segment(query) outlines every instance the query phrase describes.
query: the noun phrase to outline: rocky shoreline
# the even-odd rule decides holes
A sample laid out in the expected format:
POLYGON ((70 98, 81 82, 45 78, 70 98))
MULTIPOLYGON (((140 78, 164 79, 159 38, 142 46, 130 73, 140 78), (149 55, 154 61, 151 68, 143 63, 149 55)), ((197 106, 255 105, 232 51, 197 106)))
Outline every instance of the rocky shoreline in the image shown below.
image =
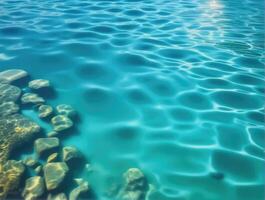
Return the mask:
MULTIPOLYGON (((59 105, 54 108, 46 103, 46 99, 42 96, 42 92, 53 88, 48 80, 38 79, 28 81, 28 72, 18 69, 13 69, 0 72, 0 199, 8 199, 10 195, 19 198, 29 200, 39 199, 60 200, 71 200, 80 199, 80 195, 91 192, 91 188, 88 180, 73 177, 71 172, 75 170, 71 164, 79 160, 85 161, 85 159, 77 148, 72 146, 63 146, 59 137, 74 126, 74 121, 77 114, 75 110, 69 105, 63 104, 59 105), (54 130, 44 135, 40 134, 42 128, 35 122, 22 114, 21 110, 24 104, 37 111, 39 119, 49 121, 54 130), (34 156, 26 158, 22 160, 13 160, 9 155, 19 147, 27 143, 31 143, 34 150, 34 156), (70 181, 77 185, 69 192, 64 191, 63 183, 70 181), (21 88, 17 86, 16 82, 24 80, 28 82, 27 87, 21 88), (25 175, 25 171, 31 171, 30 175, 25 175)), ((124 175, 124 184, 115 195, 117 199, 126 200, 145 200, 149 187, 147 180, 143 173, 138 168, 130 168, 124 175)))

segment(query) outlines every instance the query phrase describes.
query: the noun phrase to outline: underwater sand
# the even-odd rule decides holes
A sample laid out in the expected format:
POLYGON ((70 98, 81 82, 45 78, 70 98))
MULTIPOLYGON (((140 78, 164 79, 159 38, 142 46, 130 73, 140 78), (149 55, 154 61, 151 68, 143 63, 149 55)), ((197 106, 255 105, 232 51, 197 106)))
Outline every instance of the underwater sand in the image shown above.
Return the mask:
MULTIPOLYGON (((122 173, 131 167, 138 167, 144 172, 155 189, 149 200, 264 200, 264 148, 265 144, 264 117, 264 1, 260 0, 190 0, 166 0, 142 1, 132 0, 64 1, 60 0, 38 1, 2 0, 0 4, 0 70, 19 68, 26 70, 32 77, 49 79, 56 90, 56 96, 48 101, 50 105, 65 103, 72 105, 79 113, 80 118, 75 131, 65 138, 62 143, 77 146, 90 162, 93 169, 93 173, 80 172, 80 176, 90 181, 98 200, 111 199, 104 195, 109 188, 121 179, 122 173)), ((33 119, 38 120, 35 112, 29 110, 24 113, 33 119)), ((50 128, 45 122, 40 122, 49 132, 50 128)))

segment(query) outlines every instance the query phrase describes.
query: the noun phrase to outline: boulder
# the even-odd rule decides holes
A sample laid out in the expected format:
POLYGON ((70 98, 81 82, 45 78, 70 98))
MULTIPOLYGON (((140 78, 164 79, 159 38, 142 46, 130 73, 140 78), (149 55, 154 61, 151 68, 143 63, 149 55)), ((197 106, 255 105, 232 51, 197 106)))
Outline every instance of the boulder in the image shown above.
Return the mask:
POLYGON ((50 84, 49 80, 41 79, 35 79, 37 80, 33 80, 29 82, 28 87, 32 89, 38 90, 38 89, 50 87, 50 84))
POLYGON ((69 169, 66 163, 62 162, 56 162, 52 163, 49 163, 45 164, 44 169, 43 167, 45 181, 47 190, 53 190, 59 187, 64 180, 69 170, 69 169))
POLYGON ((38 160, 34 159, 36 158, 29 157, 27 158, 22 162, 27 166, 30 167, 34 167, 38 164, 38 160))
POLYGON ((20 183, 20 180, 25 170, 25 168, 22 162, 13 160, 9 160, 3 164, 0 163, 0 199, 6 199, 6 197, 9 193, 14 192, 17 190, 20 183))
POLYGON ((41 104, 45 102, 45 100, 41 97, 34 93, 26 93, 22 95, 21 100, 23 104, 41 104))
POLYGON ((122 190, 120 194, 118 199, 125 200, 141 200, 145 199, 145 197, 148 191, 149 187, 147 180, 141 170, 137 168, 130 168, 125 172, 123 176, 124 178, 124 185, 122 190))
POLYGON ((19 98, 21 94, 21 92, 20 88, 8 84, 4 84, 0 83, 0 104, 1 104, 5 102, 16 102, 19 98))
POLYGON ((71 118, 72 117, 76 115, 76 111, 72 108, 72 106, 65 104, 60 104, 62 105, 58 105, 56 108, 57 111, 59 115, 66 115, 66 116, 71 118))
POLYGON ((75 147, 69 146, 67 146, 63 148, 63 161, 67 163, 73 160, 75 160, 81 158, 81 154, 75 147))
POLYGON ((38 175, 40 175, 42 171, 42 166, 40 165, 38 166, 34 169, 34 172, 38 175))
POLYGON ((73 123, 71 119, 70 119, 65 115, 58 115, 54 117, 53 117, 51 121, 52 124, 54 128, 54 130, 58 132, 66 130, 72 127, 73 125, 73 123))
POLYGON ((58 138, 54 137, 49 137, 51 138, 38 138, 36 141, 35 139, 34 146, 36 153, 37 151, 38 156, 41 156, 43 153, 48 152, 57 148, 58 146, 59 148, 60 143, 58 138))
POLYGON ((20 79, 24 78, 28 76, 28 73, 26 71, 18 69, 9 69, 11 70, 7 70, 0 72, 0 82, 5 83, 11 83, 20 79))
POLYGON ((67 196, 63 193, 58 193, 60 194, 49 194, 47 200, 67 200, 67 196))
POLYGON ((23 196, 25 200, 35 200, 43 195, 45 191, 45 187, 44 180, 41 176, 33 176, 35 177, 31 177, 26 180, 26 184, 24 189, 22 195, 23 196))
POLYGON ((54 137, 58 135, 58 132, 54 131, 49 131, 51 132, 47 133, 47 136, 50 137, 54 137))
POLYGON ((40 107, 39 105, 38 112, 39 112, 38 116, 41 118, 45 118, 51 115, 53 111, 53 108, 51 106, 47 105, 41 105, 40 107))
POLYGON ((6 116, 12 114, 17 113, 19 111, 19 107, 18 105, 11 101, 9 102, 4 102, 1 104, 0 105, 0 117, 6 116))
POLYGON ((12 114, 14 115, 9 115, 4 117, 0 117, 0 163, 7 161, 7 160, 9 156, 10 152, 19 146, 28 141, 37 133, 41 130, 40 129, 39 125, 38 125, 22 115, 18 114, 12 114))
POLYGON ((88 182, 83 180, 84 179, 74 179, 74 180, 77 184, 78 186, 71 191, 69 195, 69 200, 76 200, 80 199, 79 197, 80 195, 89 191, 89 186, 88 182))

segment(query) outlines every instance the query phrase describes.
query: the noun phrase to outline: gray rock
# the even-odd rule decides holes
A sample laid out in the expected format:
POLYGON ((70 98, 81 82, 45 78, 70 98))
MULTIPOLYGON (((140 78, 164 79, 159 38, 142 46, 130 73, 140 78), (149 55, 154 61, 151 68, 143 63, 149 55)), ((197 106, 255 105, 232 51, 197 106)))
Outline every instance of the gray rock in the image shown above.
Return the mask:
POLYGON ((0 117, 5 116, 16 113, 19 111, 19 106, 13 102, 11 101, 9 102, 5 102, 1 104, 0 105, 0 117))
POLYGON ((29 75, 28 74, 26 71, 18 69, 9 69, 11 70, 7 70, 0 72, 0 82, 5 83, 10 83, 17 80, 21 79, 29 75))
POLYGON ((41 118, 45 118, 51 115, 53 111, 53 108, 51 106, 47 105, 41 105, 41 107, 40 105, 38 109, 39 115, 37 115, 41 118))
POLYGON ((18 87, 7 84, 1 84, 0 82, 0 104, 4 103, 5 102, 16 102, 19 98, 21 94, 21 90, 18 87))
POLYGON ((73 124, 72 120, 67 117, 68 116, 62 115, 58 115, 54 117, 53 117, 51 121, 52 124, 54 128, 54 130, 59 132, 62 131, 66 130, 72 127, 73 125, 73 124))
POLYGON ((41 97, 34 93, 26 93, 22 95, 21 100, 23 104, 41 104, 45 102, 45 100, 41 97))
POLYGON ((67 200, 67 196, 63 193, 58 193, 60 194, 50 194, 48 195, 48 199, 46 200, 67 200))
POLYGON ((71 160, 75 160, 76 159, 81 158, 81 154, 75 147, 69 146, 67 146, 63 148, 63 161, 67 163, 71 161, 71 160))
POLYGON ((77 187, 71 191, 69 196, 69 200, 75 200, 79 199, 79 197, 80 195, 89 191, 89 186, 88 182, 83 180, 84 179, 74 179, 78 186, 79 187, 77 187))
POLYGON ((66 116, 71 118, 72 117, 76 115, 76 111, 72 108, 72 106, 65 104, 60 104, 62 105, 58 105, 56 108, 56 109, 60 116, 61 115, 66 115, 66 116))
POLYGON ((21 178, 25 170, 25 168, 22 162, 13 160, 8 160, 8 161, 4 163, 4 164, 0 162, 0 189, 1 187, 0 194, 0 199, 6 199, 6 197, 9 193, 14 192, 17 190, 20 183, 21 178))
POLYGON ((45 181, 47 190, 52 190, 58 188, 63 181, 64 181, 65 177, 67 174, 69 170, 68 166, 63 162, 56 162, 52 163, 49 163, 45 164, 44 169, 43 167, 45 181))
POLYGON ((39 125, 20 114, 12 114, 14 115, 9 115, 4 117, 0 117, 0 163, 5 162, 8 158, 11 151, 16 149, 18 146, 22 145, 29 140, 40 131, 40 129, 39 125))
POLYGON ((45 152, 49 152, 47 151, 53 150, 58 147, 59 147, 60 143, 58 138, 54 137, 49 137, 51 138, 40 138, 36 140, 35 139, 34 146, 36 153, 37 151, 38 156, 40 156, 45 152))
POLYGON ((45 191, 45 187, 44 180, 41 176, 33 176, 35 177, 31 177, 26 180, 26 184, 24 189, 22 195, 23 196, 25 200, 34 200, 43 195, 45 191))
POLYGON ((41 79, 35 79, 37 80, 33 80, 29 82, 28 87, 32 89, 38 90, 38 89, 50 87, 50 84, 49 80, 41 79))

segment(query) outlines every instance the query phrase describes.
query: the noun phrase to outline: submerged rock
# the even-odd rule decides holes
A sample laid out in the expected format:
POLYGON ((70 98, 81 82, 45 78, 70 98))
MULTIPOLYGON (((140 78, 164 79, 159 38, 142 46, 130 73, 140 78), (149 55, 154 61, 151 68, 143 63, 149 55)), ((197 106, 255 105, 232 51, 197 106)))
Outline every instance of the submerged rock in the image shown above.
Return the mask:
POLYGON ((37 165, 38 164, 38 160, 34 159, 36 158, 29 157, 27 158, 22 162, 27 166, 29 167, 33 167, 37 165))
POLYGON ((34 169, 34 171, 38 176, 40 174, 42 170, 42 166, 40 165, 38 166, 34 169))
POLYGON ((51 131, 48 133, 47 134, 48 137, 53 137, 58 135, 59 133, 55 131, 51 131))
POLYGON ((23 196, 25 200, 34 200, 40 197, 44 194, 45 188, 44 179, 40 176, 33 176, 35 177, 31 177, 26 180, 26 184, 24 189, 22 195, 23 196))
POLYGON ((72 107, 72 106, 65 104, 60 104, 62 105, 58 105, 56 108, 57 112, 61 115, 66 115, 66 116, 71 118, 72 117, 76 114, 76 112, 72 107))
POLYGON ((50 155, 47 159, 47 163, 54 162, 58 159, 58 153, 54 153, 50 155))
POLYGON ((0 72, 0 82, 5 83, 10 83, 23 78, 29 75, 28 74, 26 71, 18 69, 9 69, 11 70, 6 70, 2 72, 0 72))
POLYGON ((9 102, 5 102, 1 104, 0 105, 0 117, 5 116, 16 113, 19 111, 19 106, 13 102, 11 101, 9 102))
POLYGON ((58 188, 63 181, 69 170, 68 166, 63 162, 55 162, 53 163, 49 163, 45 164, 44 168, 43 168, 46 185, 47 190, 52 190, 58 188))
POLYGON ((50 87, 50 84, 49 80, 41 79, 35 79, 37 80, 33 80, 29 82, 28 87, 32 89, 38 90, 38 89, 50 87))
POLYGON ((89 186, 88 182, 82 179, 74 179, 75 181, 78 185, 78 187, 77 187, 71 191, 69 196, 69 200, 75 200, 79 199, 79 197, 80 195, 89 191, 89 186))
POLYGON ((36 153, 37 151, 38 156, 40 156, 45 152, 47 152, 56 148, 59 147, 60 143, 58 138, 54 137, 50 137, 52 138, 40 138, 36 140, 35 141, 34 146, 36 153))
POLYGON ((137 168, 130 168, 129 170, 125 172, 123 176, 124 178, 124 186, 120 194, 119 195, 119 199, 124 200, 144 200, 149 187, 148 184, 147 180, 141 170, 137 168))
POLYGON ((71 161, 74 160, 81 158, 81 154, 76 148, 71 146, 66 146, 68 147, 64 147, 63 150, 63 161, 66 162, 66 163, 71 161))
POLYGON ((23 174, 25 170, 25 168, 22 162, 17 161, 13 160, 8 160, 5 164, 1 164, 0 162, 0 199, 5 199, 8 194, 15 191, 18 187, 20 182, 21 177, 23 174))
POLYGON ((60 194, 49 194, 47 200, 67 200, 67 196, 63 193, 58 193, 60 194))
POLYGON ((53 117, 51 121, 54 127, 54 130, 59 132, 70 128, 74 125, 73 124, 72 120, 67 117, 68 116, 62 115, 58 115, 54 117, 53 117))
POLYGON ((38 109, 39 115, 37 115, 41 118, 45 118, 51 115, 53 111, 53 108, 51 106, 47 105, 41 105, 38 109))
POLYGON ((21 90, 18 87, 7 84, 1 84, 0 82, 0 104, 4 103, 5 102, 16 102, 19 98, 21 94, 21 90))
POLYGON ((45 102, 45 100, 41 97, 34 93, 26 93, 22 95, 21 100, 23 104, 41 104, 45 102))
POLYGON ((12 114, 14 115, 9 115, 4 117, 0 117, 0 163, 4 162, 8 159, 10 152, 20 145, 32 138, 34 135, 40 131, 40 129, 39 125, 20 114, 12 114))

